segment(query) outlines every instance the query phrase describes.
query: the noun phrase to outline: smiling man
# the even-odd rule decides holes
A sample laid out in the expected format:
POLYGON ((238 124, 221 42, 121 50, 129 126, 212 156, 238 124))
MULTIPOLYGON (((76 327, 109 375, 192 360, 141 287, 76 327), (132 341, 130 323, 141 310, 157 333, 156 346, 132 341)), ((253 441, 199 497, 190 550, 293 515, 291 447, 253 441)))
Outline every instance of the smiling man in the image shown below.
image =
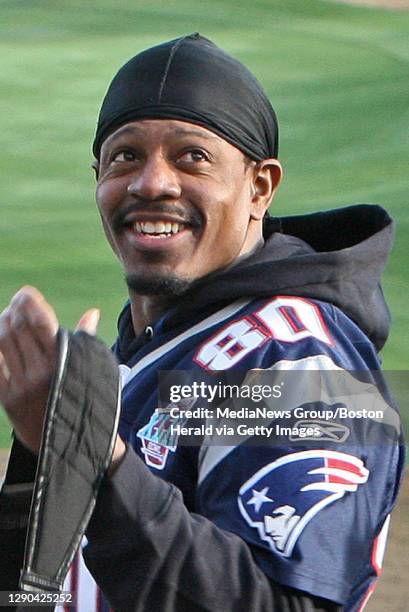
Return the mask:
POLYGON ((130 291, 134 326, 146 325, 152 322, 155 313, 187 290, 193 281, 215 271, 226 267, 262 244, 262 219, 281 177, 281 168, 277 159, 266 159, 257 163, 247 158, 244 153, 206 128, 175 120, 159 119, 142 119, 117 130, 104 141, 101 150, 101 159, 95 165, 98 178, 97 199, 105 232, 114 251, 122 263, 130 291))
MULTIPOLYGON (((361 610, 372 591, 380 570, 390 511, 396 498, 403 462, 400 428, 394 408, 376 390, 380 380, 378 352, 388 335, 389 317, 379 282, 392 241, 392 222, 386 212, 377 206, 359 206, 297 217, 272 218, 266 213, 283 174, 278 156, 278 131, 275 113, 256 78, 244 66, 196 33, 149 49, 132 58, 114 77, 103 102, 94 143, 97 204, 107 239, 123 267, 130 298, 120 315, 118 338, 113 349, 123 373, 121 420, 111 465, 102 483, 87 533, 86 564, 114 610, 235 610, 361 610), (235 373, 242 385, 264 374, 276 393, 286 370, 298 370, 283 405, 285 436, 271 417, 262 431, 276 432, 276 441, 250 437, 186 445, 169 431, 176 425, 168 410, 159 411, 158 371, 184 371, 191 386, 219 371, 235 373), (368 401, 388 417, 356 421, 352 415, 368 401), (333 372, 345 374, 349 387, 337 387, 333 372), (311 370, 320 372, 319 387, 312 385, 311 370), (309 419, 312 410, 326 418, 309 419)), ((0 504, 0 526, 4 542, 24 542, 24 519, 31 499, 15 500, 34 478, 46 401, 55 367, 58 324, 53 309, 34 288, 22 288, 0 318, 0 398, 14 427, 16 437, 0 504), (10 519, 18 506, 19 520, 10 519)), ((64 587, 78 590, 78 609, 90 611, 95 588, 77 559, 64 587)), ((21 561, 21 550, 0 567, 12 585, 12 571, 21 561)), ((94 311, 85 314, 79 326, 92 334, 96 324, 94 311)), ((104 387, 99 372, 84 364, 95 387, 104 387)), ((192 409, 196 402, 187 393, 179 406, 192 409)))

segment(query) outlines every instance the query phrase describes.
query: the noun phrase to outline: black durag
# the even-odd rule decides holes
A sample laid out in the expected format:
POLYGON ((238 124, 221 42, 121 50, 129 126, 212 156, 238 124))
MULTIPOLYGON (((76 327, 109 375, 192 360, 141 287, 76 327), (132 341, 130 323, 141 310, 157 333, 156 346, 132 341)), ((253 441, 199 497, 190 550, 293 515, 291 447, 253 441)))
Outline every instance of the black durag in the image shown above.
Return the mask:
POLYGON ((202 126, 217 134, 256 161, 278 156, 278 128, 276 115, 261 85, 248 69, 209 40, 196 33, 150 48, 136 55, 119 70, 110 85, 102 104, 93 145, 93 154, 99 159, 102 144, 106 138, 124 124, 141 119, 156 118, 176 119, 202 126))

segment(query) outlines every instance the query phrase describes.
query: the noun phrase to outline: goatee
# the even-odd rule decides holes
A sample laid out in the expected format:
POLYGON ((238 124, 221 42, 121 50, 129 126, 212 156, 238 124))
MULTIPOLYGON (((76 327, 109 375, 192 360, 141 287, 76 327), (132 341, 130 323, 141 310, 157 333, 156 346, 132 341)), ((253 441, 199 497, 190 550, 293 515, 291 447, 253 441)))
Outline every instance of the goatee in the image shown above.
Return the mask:
POLYGON ((135 293, 140 295, 171 296, 180 296, 188 289, 192 282, 193 281, 174 276, 160 277, 152 277, 130 274, 125 277, 128 288, 135 293))

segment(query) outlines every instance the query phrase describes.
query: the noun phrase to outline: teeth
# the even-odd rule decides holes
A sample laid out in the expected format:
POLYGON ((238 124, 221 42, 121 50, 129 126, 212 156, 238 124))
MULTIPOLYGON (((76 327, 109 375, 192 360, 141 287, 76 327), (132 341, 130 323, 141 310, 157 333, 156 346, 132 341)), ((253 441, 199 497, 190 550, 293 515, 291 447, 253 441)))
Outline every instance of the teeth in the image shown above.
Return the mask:
POLYGON ((144 221, 142 222, 135 222, 134 228, 138 233, 153 234, 176 234, 184 229, 184 225, 179 223, 175 223, 159 221, 154 222, 152 221, 144 221))
POLYGON ((145 222, 141 223, 142 231, 145 233, 151 234, 156 233, 162 233, 162 228, 163 224, 159 222, 160 229, 159 227, 157 232, 156 229, 156 224, 151 222, 145 222))

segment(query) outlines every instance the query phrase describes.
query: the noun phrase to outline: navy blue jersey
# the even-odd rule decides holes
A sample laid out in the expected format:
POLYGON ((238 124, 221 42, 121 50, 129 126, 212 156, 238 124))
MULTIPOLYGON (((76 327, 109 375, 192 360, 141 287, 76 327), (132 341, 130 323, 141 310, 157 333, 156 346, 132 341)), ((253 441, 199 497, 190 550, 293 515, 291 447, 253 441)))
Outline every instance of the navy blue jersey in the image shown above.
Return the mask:
MULTIPOLYGON (((278 582, 345 604, 348 609, 357 609, 379 571, 384 526, 392 506, 402 463, 399 446, 382 439, 382 432, 371 434, 374 438, 366 441, 365 434, 374 424, 370 419, 342 418, 342 424, 354 430, 363 429, 357 439, 348 443, 318 444, 315 451, 311 444, 304 450, 290 445, 252 446, 243 444, 208 448, 200 452, 197 446, 178 446, 174 439, 168 444, 161 444, 161 432, 170 426, 166 415, 158 412, 158 370, 222 370, 237 368, 243 370, 280 368, 366 370, 373 372, 379 369, 378 358, 370 343, 356 325, 332 305, 294 297, 279 297, 271 300, 239 301, 199 322, 166 337, 160 333, 160 321, 150 343, 141 349, 124 368, 123 407, 120 434, 134 447, 154 473, 180 487, 189 510, 203 514, 222 528, 238 534, 251 546, 255 557, 265 573, 278 582), (299 491, 317 480, 334 480, 334 487, 317 487, 299 491), (270 535, 276 521, 277 536, 270 535), (314 469, 319 475, 307 476, 314 469)), ((302 391, 298 401, 303 404, 302 391)))
POLYGON ((250 547, 257 564, 274 581, 342 604, 349 611, 362 609, 373 589, 380 572, 390 512, 394 502, 403 465, 403 450, 399 443, 399 423, 376 373, 380 366, 373 346, 359 328, 332 304, 296 297, 281 296, 270 299, 240 300, 204 319, 192 322, 166 333, 162 330, 164 318, 157 323, 151 340, 139 349, 127 363, 120 366, 123 375, 121 435, 139 454, 154 474, 176 485, 181 490, 187 510, 204 515, 219 527, 240 536, 250 547), (316 428, 307 440, 276 436, 274 444, 250 443, 251 433, 243 444, 235 438, 233 443, 184 445, 183 438, 168 434, 173 420, 169 412, 159 410, 158 375, 160 371, 182 371, 191 373, 191 381, 206 373, 230 371, 267 371, 280 382, 284 372, 296 373, 282 406, 291 412, 288 424, 316 428), (333 373, 342 372, 348 377, 347 392, 334 383, 333 373), (320 371, 319 393, 309 383, 310 371, 320 371), (371 417, 380 406, 383 413, 381 418, 371 417), (355 416, 369 404, 366 416, 355 416), (299 415, 295 408, 304 408, 299 415))

